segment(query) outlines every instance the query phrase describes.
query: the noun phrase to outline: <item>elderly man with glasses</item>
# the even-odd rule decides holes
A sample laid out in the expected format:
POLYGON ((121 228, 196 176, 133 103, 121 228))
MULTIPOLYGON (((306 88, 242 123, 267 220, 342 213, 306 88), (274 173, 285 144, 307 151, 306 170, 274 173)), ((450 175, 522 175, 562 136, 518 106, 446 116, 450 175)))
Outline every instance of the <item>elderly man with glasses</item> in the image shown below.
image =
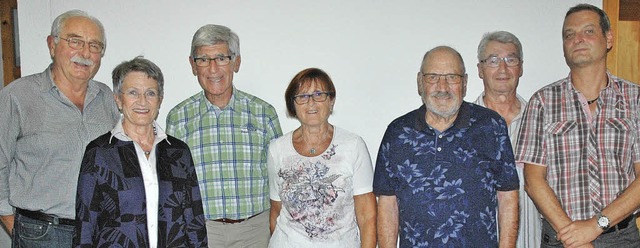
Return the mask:
POLYGON ((190 64, 193 72, 203 90, 180 103, 171 110, 167 117, 167 133, 184 141, 189 145, 195 165, 202 197, 210 247, 267 247, 270 236, 269 231, 269 191, 267 167, 267 150, 270 141, 282 135, 276 111, 270 104, 254 96, 235 88, 233 84, 233 75, 239 71, 241 60, 238 35, 225 26, 209 24, 198 29, 194 35, 191 46, 190 64))
POLYGON ((72 10, 62 14, 54 20, 47 42, 53 62, 44 72, 19 78, 0 92, 0 158, 0 212, 2 222, 8 231, 13 234, 14 247, 71 247, 74 230, 76 187, 83 153, 87 144, 92 140, 112 129, 120 116, 109 87, 92 79, 98 70, 105 50, 106 40, 104 29, 100 21, 82 11, 72 10))
MULTIPOLYGON (((526 102, 516 91, 523 72, 523 59, 522 46, 518 38, 510 32, 504 31, 497 31, 484 34, 478 46, 477 55, 479 63, 477 65, 479 76, 483 81, 484 90, 474 103, 487 108, 494 110, 504 118, 507 124, 512 147, 516 145, 516 136, 521 124, 522 118, 526 106, 526 102)), ((540 215, 534 204, 524 190, 523 163, 516 163, 516 167, 520 181, 520 197, 519 201, 520 211, 520 220, 517 247, 540 247, 541 225, 540 215)))
POLYGON ((378 207, 378 244, 380 248, 395 247, 400 233, 400 247, 499 247, 514 247, 518 228, 518 191, 519 183, 506 123, 498 114, 485 108, 462 101, 466 91, 467 77, 462 56, 453 48, 442 46, 433 49, 425 54, 417 78, 418 91, 425 105, 396 119, 388 126, 379 149, 374 176, 374 193, 379 196, 378 207), (499 238, 496 228, 499 224, 501 232, 499 238))

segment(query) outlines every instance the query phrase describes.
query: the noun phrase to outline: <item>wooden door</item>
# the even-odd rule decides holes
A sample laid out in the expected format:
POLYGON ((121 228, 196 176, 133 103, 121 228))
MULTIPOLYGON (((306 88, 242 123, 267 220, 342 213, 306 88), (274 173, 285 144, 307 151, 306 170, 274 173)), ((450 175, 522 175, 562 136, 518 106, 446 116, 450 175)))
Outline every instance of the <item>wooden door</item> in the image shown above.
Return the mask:
MULTIPOLYGON (((611 22, 611 26, 614 36, 614 44, 607 56, 607 66, 610 72, 620 77, 636 83, 640 83, 640 69, 639 65, 640 57, 640 1, 634 0, 603 0, 603 8, 609 17, 611 22)), ((640 227, 640 218, 636 222, 640 227)))
POLYGON ((608 55, 607 60, 608 68, 611 73, 620 77, 636 83, 640 83, 640 68, 639 64, 640 58, 640 1, 634 0, 603 0, 603 8, 610 18, 612 30, 614 35, 614 44, 608 55))
POLYGON ((16 20, 17 0, 0 0, 0 25, 2 25, 1 30, 2 52, 4 83, 5 86, 12 81, 20 77, 20 68, 17 62, 17 56, 15 46, 15 39, 14 20, 16 20))

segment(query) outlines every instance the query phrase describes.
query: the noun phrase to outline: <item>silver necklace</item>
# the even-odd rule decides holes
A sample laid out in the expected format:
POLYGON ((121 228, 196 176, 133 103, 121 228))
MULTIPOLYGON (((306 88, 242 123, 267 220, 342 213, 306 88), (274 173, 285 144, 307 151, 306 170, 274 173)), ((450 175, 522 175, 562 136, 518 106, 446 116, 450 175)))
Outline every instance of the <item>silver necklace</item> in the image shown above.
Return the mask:
MULTIPOLYGON (((157 132, 156 127, 157 126, 153 125, 153 130, 154 138, 157 134, 157 132)), ((151 151, 143 151, 145 155, 145 156, 149 156, 151 153, 151 151)))

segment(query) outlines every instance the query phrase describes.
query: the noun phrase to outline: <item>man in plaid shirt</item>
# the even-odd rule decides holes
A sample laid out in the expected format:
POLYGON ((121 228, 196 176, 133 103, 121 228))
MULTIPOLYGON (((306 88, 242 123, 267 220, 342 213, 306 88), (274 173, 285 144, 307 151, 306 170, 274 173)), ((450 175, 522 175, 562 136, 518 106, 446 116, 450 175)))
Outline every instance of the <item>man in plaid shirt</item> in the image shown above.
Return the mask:
POLYGON ((269 141, 282 135, 276 111, 270 104, 254 96, 239 90, 233 86, 233 74, 238 72, 241 60, 238 35, 225 26, 209 24, 202 27, 194 34, 191 47, 190 63, 192 70, 203 90, 175 106, 169 113, 167 118, 166 133, 184 141, 189 145, 196 168, 203 204, 210 247, 267 247, 269 239, 269 192, 266 155, 269 141))
POLYGON ((607 72, 606 65, 607 52, 613 45, 613 39, 608 18, 602 10, 592 5, 580 4, 570 9, 566 14, 562 31, 562 36, 565 60, 571 69, 568 77, 544 87, 533 95, 525 111, 516 147, 516 160, 525 163, 525 188, 543 216, 542 247, 640 247, 640 239, 634 215, 640 204, 640 181, 636 179, 640 170, 640 88, 635 84, 619 78, 607 72))

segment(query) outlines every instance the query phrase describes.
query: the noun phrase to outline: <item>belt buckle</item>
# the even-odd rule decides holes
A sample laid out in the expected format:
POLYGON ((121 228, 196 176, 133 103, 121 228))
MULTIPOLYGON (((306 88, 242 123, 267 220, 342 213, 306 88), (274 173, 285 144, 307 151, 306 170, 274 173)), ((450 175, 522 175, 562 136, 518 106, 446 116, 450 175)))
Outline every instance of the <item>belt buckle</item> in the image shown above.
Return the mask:
POLYGON ((55 217, 51 216, 52 218, 50 222, 53 224, 58 225, 60 224, 60 221, 58 217, 55 217))

